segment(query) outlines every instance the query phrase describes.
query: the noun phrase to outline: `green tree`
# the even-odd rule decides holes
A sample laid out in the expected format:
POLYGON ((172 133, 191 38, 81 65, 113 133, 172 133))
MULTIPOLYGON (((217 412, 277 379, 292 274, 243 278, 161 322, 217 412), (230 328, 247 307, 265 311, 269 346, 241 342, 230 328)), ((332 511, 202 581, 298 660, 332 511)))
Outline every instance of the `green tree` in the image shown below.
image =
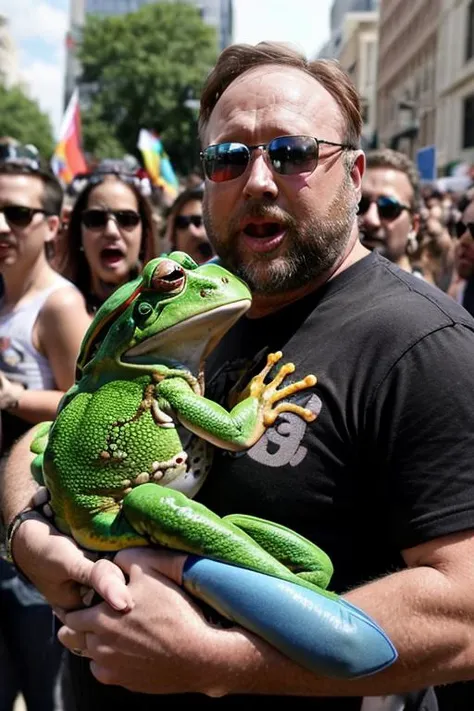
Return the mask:
POLYGON ((164 2, 144 6, 136 12, 124 15, 101 18, 90 16, 85 27, 79 53, 83 68, 82 80, 90 91, 90 109, 83 111, 84 142, 85 150, 96 155, 103 154, 107 131, 126 152, 139 156, 136 145, 140 128, 155 130, 161 137, 165 148, 176 170, 184 174, 192 169, 196 162, 196 118, 194 110, 185 106, 185 100, 191 95, 198 96, 204 80, 216 59, 217 45, 215 29, 202 22, 198 9, 187 3, 174 3, 164 2))
POLYGON ((24 144, 34 144, 43 158, 49 160, 54 149, 54 142, 51 124, 49 118, 40 109, 36 101, 29 98, 19 86, 8 88, 0 84, 0 136, 9 136, 24 144))

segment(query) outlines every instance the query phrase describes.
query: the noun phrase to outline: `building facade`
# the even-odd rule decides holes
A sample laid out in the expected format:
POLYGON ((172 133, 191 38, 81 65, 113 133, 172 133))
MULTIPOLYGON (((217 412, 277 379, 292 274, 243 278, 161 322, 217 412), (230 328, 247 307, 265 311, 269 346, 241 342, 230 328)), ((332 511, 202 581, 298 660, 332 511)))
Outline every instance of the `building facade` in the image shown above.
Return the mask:
POLYGON ((437 76, 437 105, 436 142, 438 154, 438 169, 441 174, 449 174, 456 163, 460 162, 474 164, 474 0, 442 0, 438 44, 436 72, 437 76))
POLYGON ((345 15, 342 28, 341 47, 337 58, 343 68, 351 78, 358 92, 361 99, 363 123, 362 134, 362 145, 365 150, 374 146, 376 139, 377 83, 377 54, 378 12, 350 12, 345 15))
POLYGON ((342 49, 343 37, 343 27, 345 18, 348 13, 377 12, 380 0, 333 0, 330 12, 330 38, 318 52, 318 58, 338 58, 342 49))
POLYGON ((370 148, 376 140, 376 122, 377 100, 376 96, 377 84, 376 76, 377 68, 378 0, 334 0, 330 13, 330 38, 318 54, 318 58, 328 58, 338 60, 343 68, 350 76, 361 98, 363 118, 362 144, 365 149, 370 148))
POLYGON ((436 75, 438 32, 442 0, 381 0, 379 13, 377 105, 377 131, 379 144, 401 150, 414 158, 418 149, 434 144, 436 137, 436 75))
POLYGON ((20 82, 20 74, 19 69, 18 56, 15 44, 12 38, 8 27, 8 23, 4 17, 0 15, 0 75, 2 84, 8 88, 12 87, 20 82))
MULTIPOLYGON (((157 0, 70 0, 70 24, 66 44, 65 107, 80 79, 81 67, 77 57, 76 49, 80 40, 86 16, 90 14, 105 15, 117 15, 135 11, 145 4, 151 4, 157 0)), ((233 29, 233 17, 232 0, 167 0, 171 2, 187 2, 195 5, 199 8, 203 21, 217 29, 219 48, 221 50, 232 43, 233 29)))

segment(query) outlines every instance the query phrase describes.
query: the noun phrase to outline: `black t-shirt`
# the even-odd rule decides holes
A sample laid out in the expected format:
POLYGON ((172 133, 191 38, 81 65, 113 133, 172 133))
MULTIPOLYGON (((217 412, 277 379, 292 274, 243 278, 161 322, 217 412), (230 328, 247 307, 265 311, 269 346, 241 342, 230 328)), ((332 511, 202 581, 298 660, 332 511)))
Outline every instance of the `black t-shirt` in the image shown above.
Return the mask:
MULTIPOLYGON (((243 384, 264 365, 267 352, 282 350, 282 362, 294 362, 296 369, 289 382, 313 373, 318 379, 315 387, 292 396, 292 400, 319 413, 315 421, 307 425, 298 415, 284 413, 249 452, 234 454, 219 450, 208 478, 197 498, 221 515, 240 512, 269 519, 294 529, 313 541, 330 555, 335 569, 329 588, 339 593, 403 567, 400 551, 437 537, 474 527, 474 473, 471 462, 474 449, 474 319, 461 307, 439 290, 372 253, 326 284, 322 289, 270 316, 256 320, 242 318, 226 336, 210 360, 206 394, 225 403, 234 383, 243 384)), ((361 699, 323 699, 292 697, 291 708, 348 711, 360 709, 361 699)), ((205 708, 217 702, 225 710, 252 698, 239 696, 216 699, 192 695, 193 708, 205 708)), ((133 708, 148 709, 149 697, 134 695, 133 708)), ((112 690, 101 687, 102 703, 106 703, 112 690)))

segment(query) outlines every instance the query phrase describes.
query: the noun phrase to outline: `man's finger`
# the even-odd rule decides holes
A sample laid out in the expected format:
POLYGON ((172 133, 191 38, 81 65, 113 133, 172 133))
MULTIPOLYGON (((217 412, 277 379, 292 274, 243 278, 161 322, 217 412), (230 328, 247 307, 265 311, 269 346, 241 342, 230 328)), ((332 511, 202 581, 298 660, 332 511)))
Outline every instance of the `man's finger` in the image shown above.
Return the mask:
POLYGON ((89 585, 97 592, 99 596, 113 608, 118 611, 126 612, 132 609, 134 605, 132 597, 127 587, 125 577, 121 569, 114 563, 107 559, 100 559, 95 563, 91 572, 89 585))
POLYGON ((135 564, 143 570, 147 568, 155 571, 165 576, 176 584, 181 585, 184 565, 188 556, 186 555, 165 550, 149 548, 130 548, 121 551, 116 555, 114 561, 126 574, 130 575, 135 564))

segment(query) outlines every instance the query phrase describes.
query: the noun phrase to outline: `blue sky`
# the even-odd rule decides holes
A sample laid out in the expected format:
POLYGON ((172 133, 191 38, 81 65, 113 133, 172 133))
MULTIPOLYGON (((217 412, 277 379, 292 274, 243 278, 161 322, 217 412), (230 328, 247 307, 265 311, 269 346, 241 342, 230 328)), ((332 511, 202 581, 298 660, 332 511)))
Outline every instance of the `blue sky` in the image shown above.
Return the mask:
MULTIPOLYGON (((69 18, 69 0, 0 0, 0 14, 6 16, 9 22, 11 34, 16 44, 21 78, 32 96, 38 100, 41 106, 50 116, 56 134, 59 129, 62 112, 65 41, 69 18)), ((287 41, 296 44, 310 56, 314 55, 329 36, 329 11, 333 0, 253 0, 234 0, 234 41, 253 43, 263 40, 274 40, 287 41)))

